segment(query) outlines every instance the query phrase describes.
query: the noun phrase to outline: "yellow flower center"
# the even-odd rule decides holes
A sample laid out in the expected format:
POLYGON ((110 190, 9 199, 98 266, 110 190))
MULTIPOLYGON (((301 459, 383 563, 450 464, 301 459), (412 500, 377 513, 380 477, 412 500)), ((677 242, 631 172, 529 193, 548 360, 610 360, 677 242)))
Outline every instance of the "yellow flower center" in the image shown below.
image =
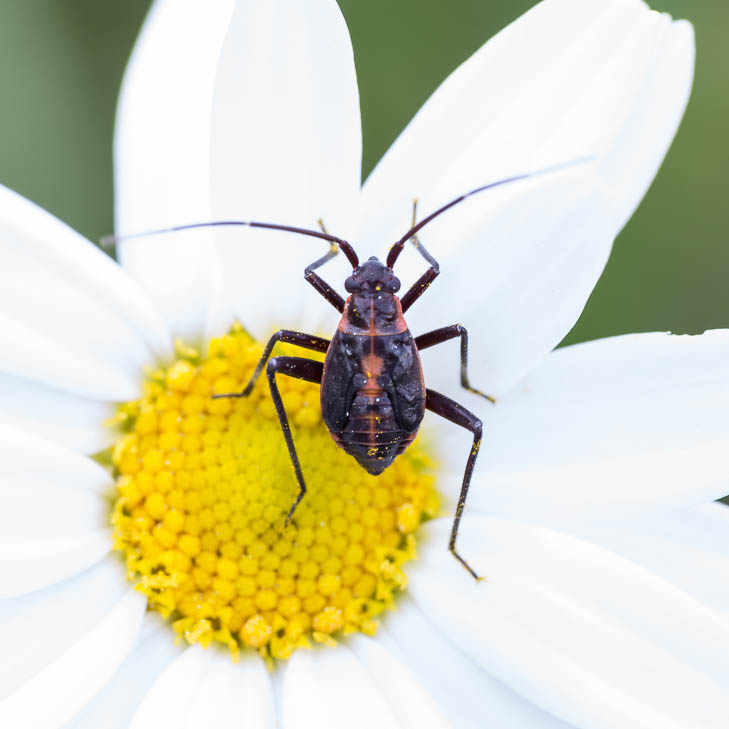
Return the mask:
POLYGON ((407 584, 401 566, 415 555, 414 532, 423 519, 436 515, 438 501, 428 469, 433 465, 415 443, 379 477, 370 476, 334 444, 321 420, 318 386, 285 377, 278 378, 308 490, 287 528, 283 522, 299 490, 264 375, 248 398, 212 399, 214 393, 241 392, 261 355, 263 348, 239 327, 210 343, 207 358, 181 346, 174 364, 151 374, 140 400, 122 405, 117 419, 126 430, 112 451, 117 477, 117 496, 113 510, 115 548, 125 553, 128 576, 148 598, 149 606, 171 620, 175 631, 191 642, 227 644, 235 656, 243 645, 256 649, 267 658, 288 658, 296 647, 308 645, 310 640, 331 643, 336 635, 358 631, 374 634, 378 615, 393 605, 394 593, 407 584))

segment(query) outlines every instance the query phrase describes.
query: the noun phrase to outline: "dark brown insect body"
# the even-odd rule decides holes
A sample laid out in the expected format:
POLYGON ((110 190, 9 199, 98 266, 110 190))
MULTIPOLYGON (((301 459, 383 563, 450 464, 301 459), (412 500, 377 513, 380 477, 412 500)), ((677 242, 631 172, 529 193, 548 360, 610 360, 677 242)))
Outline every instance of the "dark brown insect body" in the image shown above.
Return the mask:
MULTIPOLYGON (((406 325, 404 313, 422 294, 439 273, 438 264, 420 243, 414 233, 434 216, 429 216, 392 247, 385 265, 374 257, 360 265, 351 244, 327 234, 284 228, 328 239, 338 245, 305 269, 305 279, 343 315, 331 340, 295 331, 281 330, 271 337, 247 386, 241 393, 229 393, 215 397, 246 397, 266 366, 271 393, 300 489, 286 519, 287 524, 307 490, 284 406, 276 382, 276 375, 281 374, 321 384, 321 414, 333 440, 372 475, 380 475, 413 441, 427 409, 472 432, 474 441, 467 459, 463 482, 449 543, 450 551, 476 579, 478 575, 456 551, 456 537, 482 435, 482 422, 462 406, 443 395, 425 387, 419 351, 457 337, 461 339, 461 383, 463 387, 490 400, 488 396, 470 386, 467 375, 468 334, 465 328, 457 324, 440 328, 414 338, 406 325), (391 267, 408 239, 431 266, 400 299, 396 294, 401 287, 391 267), (350 295, 346 301, 313 271, 334 257, 340 248, 353 264, 353 273, 344 283, 350 295), (277 341, 282 341, 327 354, 324 363, 299 357, 270 357, 277 341)), ((262 227, 279 227, 268 224, 250 223, 262 227)))
MULTIPOLYGON (((486 184, 459 197, 422 219, 391 247, 385 264, 373 257, 361 265, 351 243, 327 233, 272 223, 249 221, 220 221, 190 224, 123 237, 127 238, 206 227, 243 226, 289 232, 322 239, 332 244, 328 253, 305 268, 305 279, 343 316, 331 341, 317 336, 284 329, 272 335, 249 382, 242 392, 220 394, 213 397, 247 397, 265 368, 271 393, 300 490, 285 519, 288 524, 307 489, 284 407, 276 382, 276 375, 285 375, 321 384, 322 417, 335 442, 356 459, 371 475, 381 474, 414 440, 426 409, 473 433, 473 444, 468 456, 449 542, 449 550, 476 579, 477 574, 455 549, 458 529, 481 441, 483 423, 472 413, 448 397, 425 387, 418 351, 460 337, 461 386, 493 402, 493 398, 470 386, 467 373, 468 333, 460 323, 442 327, 412 338, 403 315, 439 275, 439 265, 417 239, 417 234, 427 223, 472 195, 505 184, 587 162, 591 157, 486 184), (396 295, 401 283, 393 272, 393 265, 409 240, 430 266, 400 299, 396 295), (344 286, 351 295, 346 300, 314 271, 342 250, 354 269, 344 286), (290 356, 269 358, 277 341, 283 341, 326 354, 325 362, 290 356)), ((107 242, 120 240, 112 235, 107 242)))
POLYGON ((354 272, 344 285, 351 294, 346 302, 343 315, 327 351, 321 382, 321 402, 323 419, 335 442, 351 455, 372 475, 380 474, 413 442, 425 412, 426 393, 418 350, 405 322, 400 301, 394 292, 400 289, 400 281, 383 264, 373 257, 354 272))

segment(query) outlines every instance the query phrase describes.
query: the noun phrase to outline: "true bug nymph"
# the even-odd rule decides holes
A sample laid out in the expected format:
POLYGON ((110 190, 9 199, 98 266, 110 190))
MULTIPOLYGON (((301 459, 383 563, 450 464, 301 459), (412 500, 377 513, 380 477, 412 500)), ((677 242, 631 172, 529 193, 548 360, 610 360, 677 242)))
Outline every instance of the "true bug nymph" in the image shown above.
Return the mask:
POLYGON ((477 416, 453 400, 425 386, 419 351, 460 337, 461 386, 493 402, 493 398, 470 386, 467 370, 468 332, 461 324, 451 324, 413 338, 403 316, 440 273, 439 265, 417 238, 417 233, 437 216, 478 192, 584 162, 586 158, 493 182, 466 193, 416 223, 392 246, 384 264, 373 256, 361 265, 352 244, 329 233, 271 223, 248 221, 221 221, 191 224, 126 236, 109 236, 106 242, 204 227, 244 226, 290 232, 325 239, 332 244, 328 253, 305 268, 305 278, 342 316, 332 339, 290 330, 279 330, 269 340, 247 386, 239 393, 220 393, 213 397, 248 397, 264 369, 300 490, 286 516, 287 525, 307 490, 286 413, 275 379, 280 374, 316 383, 320 385, 322 417, 334 441, 371 474, 380 475, 415 439, 426 409, 470 431, 473 436, 449 540, 449 550, 477 581, 480 577, 456 549, 458 529, 481 442, 483 424, 477 416), (411 241, 430 266, 401 298, 397 296, 401 283, 392 270, 407 241, 411 241), (314 272, 342 250, 354 269, 343 285, 350 295, 346 300, 314 272), (324 362, 289 356, 270 357, 276 343, 281 341, 326 354, 324 362))

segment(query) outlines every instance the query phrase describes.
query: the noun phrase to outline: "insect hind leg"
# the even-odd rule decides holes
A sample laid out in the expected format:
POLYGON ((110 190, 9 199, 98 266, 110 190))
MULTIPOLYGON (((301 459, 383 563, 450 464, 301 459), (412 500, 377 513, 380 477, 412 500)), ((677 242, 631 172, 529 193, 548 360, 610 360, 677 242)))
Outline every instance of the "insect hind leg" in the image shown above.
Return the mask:
POLYGON ((475 415, 459 404, 444 395, 426 388, 426 408, 438 415, 468 430, 473 433, 473 444, 467 460, 449 541, 449 551, 477 581, 483 580, 463 557, 457 552, 456 545, 458 531, 482 437, 482 423, 475 415))
POLYGON ((323 372, 323 363, 302 358, 284 356, 272 358, 269 362, 267 368, 267 376, 273 401, 299 487, 299 491, 286 516, 284 527, 288 525, 297 507, 306 493, 307 489, 294 443, 287 415, 276 381, 276 374, 282 374, 299 379, 320 384, 323 372))

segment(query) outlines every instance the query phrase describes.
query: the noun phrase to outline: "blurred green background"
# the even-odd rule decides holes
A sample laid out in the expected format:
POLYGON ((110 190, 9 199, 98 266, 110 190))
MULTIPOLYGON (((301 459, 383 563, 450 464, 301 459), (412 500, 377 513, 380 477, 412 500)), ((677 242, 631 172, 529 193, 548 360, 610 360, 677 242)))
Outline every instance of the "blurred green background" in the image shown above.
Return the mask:
MULTIPOLYGON (((127 0, 123 3, 94 0, 1 0, 0 23, 0 180, 42 205, 93 240, 113 229, 111 147, 115 101, 125 63, 150 0, 127 0)), ((625 332, 655 330, 686 332, 729 326, 729 202, 727 198, 729 107, 729 3, 725 0, 656 0, 660 9, 691 20, 696 27, 698 54, 695 88, 683 125, 657 179, 638 211, 619 238, 607 269, 568 341, 572 342, 625 332)), ((533 4, 528 0, 339 0, 353 38, 359 77, 364 124, 365 172, 369 171, 394 137, 438 83, 486 39, 533 4)))

